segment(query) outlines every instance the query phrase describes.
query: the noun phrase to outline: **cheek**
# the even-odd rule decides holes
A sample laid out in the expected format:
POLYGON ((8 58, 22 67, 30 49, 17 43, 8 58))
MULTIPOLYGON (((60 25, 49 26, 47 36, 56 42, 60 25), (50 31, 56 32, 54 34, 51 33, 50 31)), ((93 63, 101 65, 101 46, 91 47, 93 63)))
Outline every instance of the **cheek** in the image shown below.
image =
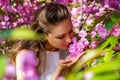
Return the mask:
POLYGON ((64 40, 56 40, 58 39, 54 40, 53 39, 52 43, 57 46, 60 46, 64 44, 64 40))
POLYGON ((52 38, 48 40, 51 45, 55 47, 61 46, 64 45, 64 40, 54 39, 56 38, 52 38))
POLYGON ((56 48, 63 49, 68 49, 69 46, 65 46, 65 41, 63 40, 53 40, 52 42, 51 40, 51 45, 56 48))
POLYGON ((74 32, 70 34, 70 38, 72 39, 74 37, 75 33, 74 32))

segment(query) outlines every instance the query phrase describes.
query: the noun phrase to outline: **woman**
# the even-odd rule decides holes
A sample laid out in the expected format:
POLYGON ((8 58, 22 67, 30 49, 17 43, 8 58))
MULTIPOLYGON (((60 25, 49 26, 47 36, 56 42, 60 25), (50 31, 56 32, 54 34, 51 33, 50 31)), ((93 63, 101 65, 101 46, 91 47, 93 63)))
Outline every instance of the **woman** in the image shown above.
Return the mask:
POLYGON ((55 80, 59 77, 62 71, 65 67, 69 67, 77 61, 76 59, 68 58, 66 58, 68 54, 69 54, 67 50, 72 40, 74 34, 73 30, 73 26, 71 20, 71 16, 68 10, 63 4, 57 3, 48 3, 39 9, 35 16, 32 24, 31 29, 37 33, 45 35, 44 36, 44 41, 36 40, 37 41, 28 40, 24 40, 18 41, 16 45, 13 48, 14 52, 17 53, 14 57, 16 65, 17 75, 17 80, 23 80, 24 78, 24 71, 21 70, 20 67, 22 65, 21 60, 21 55, 26 53, 30 51, 31 51, 36 55, 36 59, 39 61, 37 67, 40 74, 40 80, 51 80, 49 79, 55 80))

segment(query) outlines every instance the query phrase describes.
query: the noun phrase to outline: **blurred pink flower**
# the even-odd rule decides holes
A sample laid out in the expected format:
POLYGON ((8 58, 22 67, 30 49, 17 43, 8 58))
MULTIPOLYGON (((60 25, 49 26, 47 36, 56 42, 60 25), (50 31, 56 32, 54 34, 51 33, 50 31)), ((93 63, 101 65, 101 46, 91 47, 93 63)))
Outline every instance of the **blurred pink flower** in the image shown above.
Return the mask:
POLYGON ((7 64, 5 71, 5 75, 8 77, 15 77, 16 75, 16 70, 14 65, 12 64, 7 64))
POLYGON ((84 50, 88 45, 89 43, 87 39, 83 38, 81 38, 78 42, 76 38, 73 38, 73 44, 70 45, 69 50, 71 56, 76 57, 77 56, 84 51, 84 50))
POLYGON ((109 34, 105 27, 101 24, 98 24, 97 26, 96 24, 95 31, 97 31, 98 35, 102 38, 105 39, 108 35, 109 34))
POLYGON ((120 28, 118 26, 120 25, 116 24, 115 24, 113 28, 111 30, 111 35, 116 36, 118 36, 120 33, 120 28))
POLYGON ((92 31, 91 34, 91 38, 94 39, 97 33, 94 31, 92 31))
POLYGON ((79 37, 83 38, 87 36, 87 34, 85 30, 80 30, 78 34, 79 36, 79 37))

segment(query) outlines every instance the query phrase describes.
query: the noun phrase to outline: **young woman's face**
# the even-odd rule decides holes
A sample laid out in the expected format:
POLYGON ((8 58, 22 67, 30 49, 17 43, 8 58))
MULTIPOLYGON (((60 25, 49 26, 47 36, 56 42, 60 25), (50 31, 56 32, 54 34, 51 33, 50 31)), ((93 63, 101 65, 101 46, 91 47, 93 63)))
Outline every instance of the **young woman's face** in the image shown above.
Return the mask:
POLYGON ((54 28, 53 29, 51 32, 52 33, 49 33, 46 37, 49 43, 55 48, 63 49, 67 49, 68 48, 70 43, 71 43, 74 33, 73 31, 73 27, 72 23, 70 19, 67 19, 63 21, 54 27, 53 25, 54 28))

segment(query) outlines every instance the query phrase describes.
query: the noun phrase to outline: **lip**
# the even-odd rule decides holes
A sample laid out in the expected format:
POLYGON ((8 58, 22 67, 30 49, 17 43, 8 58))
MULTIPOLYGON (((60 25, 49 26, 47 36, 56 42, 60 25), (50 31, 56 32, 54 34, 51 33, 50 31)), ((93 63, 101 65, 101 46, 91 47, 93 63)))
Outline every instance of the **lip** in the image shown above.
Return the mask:
POLYGON ((68 44, 64 46, 69 46, 69 44, 68 44))
POLYGON ((72 41, 71 43, 66 43, 65 46, 70 46, 68 45, 72 44, 72 41))
POLYGON ((70 44, 71 43, 67 43, 66 45, 65 43, 65 46, 69 46, 70 44))

